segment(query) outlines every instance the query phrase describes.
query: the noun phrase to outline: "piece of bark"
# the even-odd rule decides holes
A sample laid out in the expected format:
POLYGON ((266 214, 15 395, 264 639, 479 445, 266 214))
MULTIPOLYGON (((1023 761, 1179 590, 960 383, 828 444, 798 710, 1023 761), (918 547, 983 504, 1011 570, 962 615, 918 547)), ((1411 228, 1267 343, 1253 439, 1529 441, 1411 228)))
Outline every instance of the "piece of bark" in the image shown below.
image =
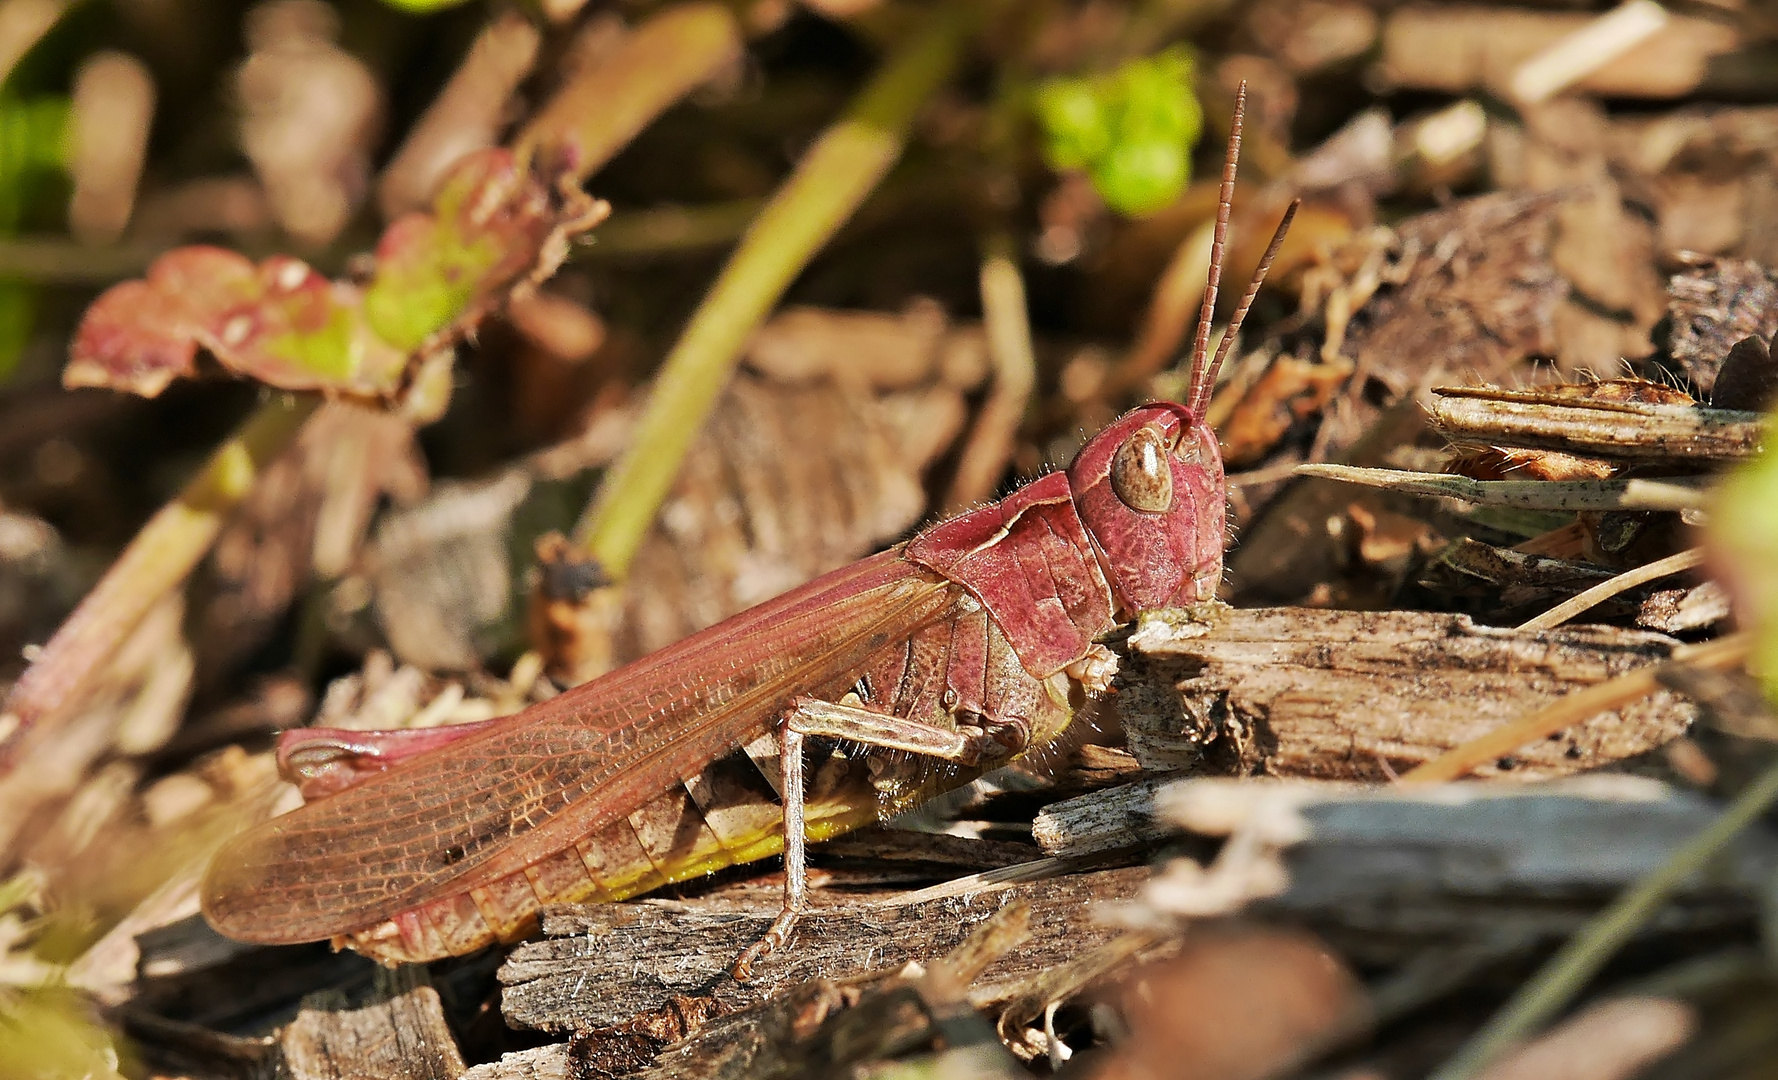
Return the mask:
POLYGON ((375 616, 384 640, 401 660, 429 671, 473 670, 495 631, 513 605, 514 577, 507 550, 512 519, 533 491, 533 477, 517 467, 488 480, 441 482, 424 503, 388 514, 379 521, 365 561, 375 616))
MULTIPOLYGON (((940 1039, 948 1048, 975 1047, 988 1054, 987 1065, 1016 1066, 991 1027, 962 997, 967 988, 994 961, 1022 942, 1028 931, 1028 906, 1013 902, 976 927, 962 944, 933 961, 925 971, 909 969, 864 983, 817 979, 735 1014, 722 1017, 662 1052, 652 1066, 632 1074, 638 1080, 744 1080, 846 1075, 848 1069, 924 1050, 940 1039)), ((572 1044, 572 1055, 582 1074, 613 1074, 622 1070, 623 1034, 616 1041, 590 1032, 572 1044)))
POLYGON ((1637 625, 1647 629, 1671 634, 1698 630, 1715 625, 1727 619, 1731 613, 1730 598, 1725 588, 1717 581, 1707 581, 1694 587, 1658 590, 1641 602, 1636 618, 1637 625))
POLYGON ((1429 409, 1433 425, 1450 440, 1555 450, 1580 455, 1641 462, 1699 462, 1743 460, 1759 454, 1764 435, 1763 417, 1759 413, 1662 403, 1564 401, 1537 390, 1508 390, 1495 387, 1449 388, 1436 390, 1429 409))
POLYGON ((320 995, 333 1000, 306 1005, 281 1035, 279 1045, 287 1073, 296 1080, 457 1080, 467 1069, 444 1017, 438 992, 425 983, 424 967, 410 966, 379 977, 375 1002, 360 1008, 338 1008, 339 995, 320 995))
POLYGON ((497 1061, 474 1066, 463 1073, 459 1080, 570 1080, 575 1077, 570 1056, 570 1043, 557 1043, 505 1054, 497 1061))
POLYGON ((788 947, 756 964, 752 980, 737 984, 726 972, 737 956, 760 936, 776 911, 775 901, 741 905, 718 901, 649 902, 619 905, 575 905, 545 910, 544 939, 519 946, 501 969, 503 1012, 514 1027, 559 1032, 624 1024, 654 1015, 676 999, 698 998, 705 1016, 730 1013, 814 978, 841 978, 928 959, 954 948, 972 929, 1008 902, 1023 901, 1031 906, 1031 940, 989 969, 969 994, 975 1004, 993 1001, 1029 973, 1117 936, 1117 930, 1096 924, 1091 913, 1092 901, 1128 899, 1148 876, 1146 868, 1125 868, 991 888, 970 895, 906 904, 828 900, 802 917, 788 947))
MULTIPOLYGON (((782 996, 718 1020, 694 1036, 663 1052, 653 1066, 632 1071, 595 1032, 571 1044, 573 1059, 584 1074, 633 1076, 634 1080, 759 1080, 796 1075, 791 1069, 806 1056, 797 1052, 798 1041, 810 1041, 839 1016, 860 1027, 850 1049, 864 1056, 890 1057, 919 1047, 931 1040, 931 1021, 905 986, 892 995, 879 995, 853 1009, 844 1009, 847 995, 830 980, 818 980, 791 988, 782 996)), ((830 1075, 825 1070, 802 1075, 830 1075)))
POLYGON ((813 850, 814 857, 836 856, 846 859, 870 859, 901 863, 917 863, 974 870, 986 870, 1016 865, 1036 858, 1039 854, 1026 844, 878 827, 859 830, 824 842, 813 850))
MULTIPOLYGON (((1662 866, 1670 855, 1718 818, 1722 806, 1708 797, 1645 777, 1599 774, 1538 784, 1456 782, 1439 786, 1334 784, 1296 781, 1245 781, 1222 778, 1176 780, 1154 798, 1157 816, 1164 825, 1207 836, 1233 836, 1258 828, 1264 841, 1287 851, 1292 884, 1276 903, 1302 911, 1360 896, 1400 895, 1542 898, 1609 896, 1662 866)), ((1692 895, 1738 891, 1753 897, 1778 865, 1778 835, 1762 824, 1739 833, 1709 870, 1687 880, 1692 895)))
MULTIPOLYGON (((1477 626, 1465 616, 1414 612, 1365 613, 1276 608, 1247 610, 1210 609, 1197 621, 1177 612, 1145 616, 1130 638, 1116 701, 1131 751, 1153 772, 1192 768, 1230 774, 1380 780, 1415 766, 1574 690, 1668 658, 1676 642, 1659 634, 1589 626, 1534 633, 1477 626)), ((1479 773, 1544 777, 1598 768, 1653 750, 1681 734, 1697 715, 1693 705, 1663 691, 1523 748, 1479 773)))
MULTIPOLYGON (((1422 788, 1214 778, 1179 781, 1155 798, 1161 817, 1194 835, 1230 838, 1208 872, 1184 859, 1167 865, 1144 892, 1141 903, 1159 914, 1195 914, 1203 887, 1236 870, 1252 876, 1253 867, 1223 867, 1229 851, 1245 848, 1250 864, 1273 864, 1272 878, 1288 883, 1257 904, 1258 912, 1315 927, 1362 962, 1391 964, 1413 959, 1430 944, 1491 939, 1502 946, 1558 940, 1572 934, 1606 902, 1664 864, 1676 851, 1717 820, 1722 807, 1711 799, 1643 777, 1605 774, 1532 785, 1464 782, 1422 788)), ((1760 825, 1741 832, 1708 871, 1691 877, 1644 932, 1653 935, 1750 930, 1759 898, 1778 863, 1778 834, 1760 825)))
POLYGON ((1157 793, 1175 778, 1168 776, 1154 777, 1052 803, 1038 813, 1032 827, 1033 836, 1046 855, 1053 857, 1075 856, 1151 843, 1163 839, 1172 829, 1156 819, 1155 797, 1157 793))
POLYGON ((1769 340, 1778 329, 1778 278, 1756 262, 1734 259, 1702 259, 1676 273, 1668 283, 1670 328, 1667 343, 1668 355, 1706 396, 1712 392, 1718 371, 1736 343, 1749 335, 1769 340))

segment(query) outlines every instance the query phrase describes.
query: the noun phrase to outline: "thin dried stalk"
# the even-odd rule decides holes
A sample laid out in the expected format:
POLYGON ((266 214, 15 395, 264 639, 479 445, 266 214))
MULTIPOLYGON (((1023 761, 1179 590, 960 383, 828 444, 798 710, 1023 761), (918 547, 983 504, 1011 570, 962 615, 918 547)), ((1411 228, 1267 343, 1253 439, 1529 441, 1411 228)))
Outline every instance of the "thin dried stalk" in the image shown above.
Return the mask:
POLYGON ((1407 494, 1454 498, 1477 505, 1544 511, 1593 511, 1626 510, 1680 511, 1704 508, 1709 477, 1678 477, 1659 479, 1556 481, 1482 481, 1461 476, 1319 463, 1295 466, 1294 475, 1328 479, 1407 494))
POLYGON ((1544 101, 1614 61, 1663 29, 1669 21, 1668 12, 1653 0, 1630 0, 1560 39, 1520 65, 1513 73, 1510 85, 1513 94, 1522 104, 1531 105, 1544 101))
POLYGON ((1540 631, 1554 628, 1614 596, 1649 581, 1697 567, 1704 562, 1704 549, 1693 548, 1625 572, 1585 590, 1521 625, 1518 629, 1528 631, 1540 631))
POLYGON ((739 26, 727 7, 716 3, 688 3, 664 10, 635 29, 608 60, 590 66, 560 90, 525 127, 514 144, 521 155, 541 150, 573 149, 567 163, 583 181, 631 141, 664 110, 738 60, 742 45, 739 26))
POLYGON ((821 136, 758 216, 665 361, 630 448, 610 471, 575 534, 613 577, 621 580, 706 417, 720 395, 747 340, 810 259, 849 218, 899 157, 920 104, 953 72, 974 14, 973 5, 944 5, 888 59, 844 117, 821 136))
POLYGON ((992 496, 1012 454, 1015 438, 1035 384, 1036 368, 1024 281, 1016 257, 1016 248, 1010 236, 1000 232, 991 239, 980 270, 980 288, 989 357, 994 369, 994 383, 964 450, 944 503, 949 512, 958 512, 992 496))

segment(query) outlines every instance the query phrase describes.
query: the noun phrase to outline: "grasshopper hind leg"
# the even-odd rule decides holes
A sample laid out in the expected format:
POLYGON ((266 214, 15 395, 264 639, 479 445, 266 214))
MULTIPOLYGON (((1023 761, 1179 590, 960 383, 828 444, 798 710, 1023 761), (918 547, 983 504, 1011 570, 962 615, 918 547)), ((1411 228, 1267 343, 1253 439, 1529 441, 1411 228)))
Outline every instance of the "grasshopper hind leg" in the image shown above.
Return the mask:
POLYGON ((731 974, 738 982, 750 979, 752 966, 759 958, 784 945, 806 903, 806 850, 803 765, 802 760, 803 735, 787 720, 779 734, 781 762, 784 841, 783 860, 785 882, 783 907, 760 939, 746 949, 731 967, 731 974))
MULTIPOLYGON (((785 943, 806 904, 806 834, 803 747, 805 736, 819 736, 841 739, 876 748, 902 751, 965 764, 975 764, 987 752, 1006 752, 1006 727, 973 733, 894 715, 850 702, 857 699, 852 694, 840 704, 802 697, 792 703, 779 732, 783 814, 785 891, 783 907, 760 940, 743 952, 730 970, 737 981, 749 979, 753 963, 785 943)), ((1014 724, 1013 731, 1028 730, 1028 725, 1014 724)))

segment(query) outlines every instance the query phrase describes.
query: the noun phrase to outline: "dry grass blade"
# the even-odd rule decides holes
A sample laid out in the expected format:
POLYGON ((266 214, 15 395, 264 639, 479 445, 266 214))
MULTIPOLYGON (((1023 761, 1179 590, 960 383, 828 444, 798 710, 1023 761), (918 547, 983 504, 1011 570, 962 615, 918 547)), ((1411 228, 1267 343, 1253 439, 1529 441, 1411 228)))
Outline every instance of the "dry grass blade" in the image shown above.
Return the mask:
POLYGON ((1624 480, 1477 480, 1464 476, 1319 463, 1294 466, 1294 475, 1321 478, 1408 494, 1453 498, 1478 505, 1542 511, 1593 511, 1626 510, 1677 511, 1701 509, 1708 503, 1705 489, 1711 479, 1705 477, 1639 478, 1624 480))
POLYGON ((991 239, 980 270, 980 290, 989 356, 994 368, 994 382, 963 452, 944 504, 948 512, 958 512, 992 496, 1013 451, 1019 424, 1025 413, 1036 379, 1037 368, 1028 314, 1025 284, 1016 257, 1016 247, 1010 236, 1000 232, 991 239))
POLYGON ((1651 0, 1629 0, 1617 8, 1562 38, 1520 65, 1513 73, 1510 84, 1513 95, 1526 104, 1533 104, 1547 99, 1615 60, 1661 30, 1670 19, 1664 8, 1651 0))
POLYGON ((1695 568, 1703 563, 1705 556, 1703 548, 1692 548, 1627 571, 1580 593, 1519 626, 1522 631, 1540 631, 1554 628, 1618 594, 1653 580, 1695 568))

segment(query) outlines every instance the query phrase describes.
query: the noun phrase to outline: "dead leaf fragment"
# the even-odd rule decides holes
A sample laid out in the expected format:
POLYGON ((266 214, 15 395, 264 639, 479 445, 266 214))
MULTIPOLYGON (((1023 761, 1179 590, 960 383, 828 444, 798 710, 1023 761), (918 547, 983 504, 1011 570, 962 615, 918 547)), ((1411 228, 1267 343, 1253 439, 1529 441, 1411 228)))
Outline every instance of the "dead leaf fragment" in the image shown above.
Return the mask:
POLYGON ((1249 930, 1199 939, 1179 957, 1142 969, 1127 982, 1120 1001, 1132 1034, 1128 1043, 1093 1075, 1099 1080, 1252 1080, 1278 1074, 1338 1034, 1364 1023, 1369 1010, 1360 985, 1339 959, 1318 940, 1304 933, 1249 930))
POLYGON ((1589 1007, 1545 1035, 1517 1049, 1480 1074, 1480 1080, 1627 1080, 1683 1045, 1698 1028, 1697 1009, 1683 1001, 1670 998, 1639 997, 1605 1001, 1589 1007))
POLYGON ((1356 369, 1352 361, 1340 357, 1324 364, 1280 356, 1235 408, 1222 436, 1225 464, 1237 468, 1264 458, 1293 425, 1324 409, 1356 369))

